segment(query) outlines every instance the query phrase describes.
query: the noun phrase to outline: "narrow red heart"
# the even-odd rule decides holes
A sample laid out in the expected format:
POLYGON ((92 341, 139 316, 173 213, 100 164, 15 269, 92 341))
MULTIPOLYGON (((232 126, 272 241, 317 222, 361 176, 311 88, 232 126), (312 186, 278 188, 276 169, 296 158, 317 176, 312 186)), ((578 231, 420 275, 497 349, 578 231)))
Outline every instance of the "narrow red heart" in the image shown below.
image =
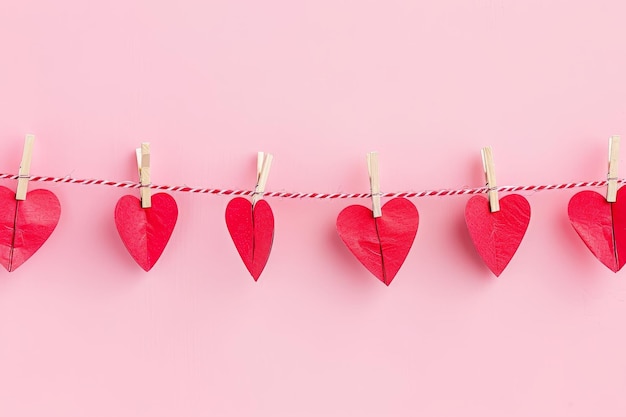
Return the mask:
POLYGON ((246 267, 256 282, 259 278, 269 258, 273 242, 274 226, 274 218, 270 205, 264 200, 259 200, 253 207, 251 202, 244 198, 239 197, 233 199, 228 203, 225 214, 227 227, 238 252, 246 267))
POLYGON ((158 193, 151 196, 151 208, 142 209, 140 199, 130 195, 123 196, 118 202, 115 209, 115 221, 118 232, 125 246, 132 257, 145 271, 149 271, 155 264, 161 255, 169 240, 177 221, 178 211, 175 200, 170 195, 163 193, 158 193))
POLYGON ((387 285, 391 283, 407 257, 417 232, 419 221, 419 215, 417 209, 409 200, 402 198, 396 198, 387 202, 382 208, 382 217, 374 218, 372 211, 366 207, 359 205, 350 206, 341 211, 337 219, 336 225, 338 233, 344 243, 353 254, 370 272, 387 285))
POLYGON ((467 203, 465 211, 465 218, 467 227, 477 252, 491 271, 497 276, 501 274, 508 264, 517 250, 526 232, 530 219, 530 206, 527 200, 521 195, 513 194, 500 199, 500 211, 491 213, 488 199, 482 196, 474 196, 467 203))
POLYGON ((18 202, 15 198, 15 192, 5 187, 0 187, 0 263, 10 272, 15 270, 32 256, 45 242, 53 232, 60 218, 61 208, 59 200, 52 192, 42 189, 34 190, 27 193, 26 200, 18 202))
POLYGON ((614 272, 619 271, 626 263, 626 188, 622 187, 618 190, 616 203, 608 203, 603 195, 593 191, 583 191, 576 194, 571 198, 568 207, 568 214, 573 227, 590 251, 606 266, 614 272))

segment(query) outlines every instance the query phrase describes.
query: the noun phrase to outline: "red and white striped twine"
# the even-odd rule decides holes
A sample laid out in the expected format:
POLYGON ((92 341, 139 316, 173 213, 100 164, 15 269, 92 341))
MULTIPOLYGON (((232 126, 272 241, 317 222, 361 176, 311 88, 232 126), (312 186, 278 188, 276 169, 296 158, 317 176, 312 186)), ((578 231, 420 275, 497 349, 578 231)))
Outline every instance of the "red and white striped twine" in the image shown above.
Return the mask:
MULTIPOLYGON (((104 185, 113 187, 133 189, 142 187, 140 183, 125 181, 119 182, 95 179, 77 179, 69 177, 61 177, 31 176, 29 181, 85 185, 104 185)), ((601 187, 607 185, 607 180, 600 181, 577 182, 549 185, 509 186, 497 186, 497 192, 514 192, 518 191, 529 192, 534 192, 548 190, 558 190, 587 187, 601 187)), ((484 186, 477 188, 467 188, 452 190, 448 189, 412 192, 392 192, 382 193, 381 197, 393 198, 397 197, 412 198, 438 196, 471 195, 485 193, 489 190, 484 186)), ((346 199, 371 198, 371 193, 317 193, 287 192, 265 192, 263 197, 273 197, 289 199, 301 199, 305 198, 318 199, 346 199)), ((172 186, 151 184, 149 187, 154 190, 230 196, 252 196, 255 192, 251 190, 228 190, 208 188, 197 188, 186 186, 172 186)), ((0 179, 17 180, 19 175, 7 174, 0 174, 0 179)), ((626 179, 618 179, 618 183, 625 183, 626 179)))

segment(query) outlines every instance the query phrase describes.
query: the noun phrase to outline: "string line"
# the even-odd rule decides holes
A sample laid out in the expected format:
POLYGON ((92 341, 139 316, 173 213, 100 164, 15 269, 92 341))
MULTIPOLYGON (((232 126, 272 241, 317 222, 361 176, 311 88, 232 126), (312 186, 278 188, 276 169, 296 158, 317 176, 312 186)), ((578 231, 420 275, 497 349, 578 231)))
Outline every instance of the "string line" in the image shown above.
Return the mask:
MULTIPOLYGON (((428 190, 413 192, 390 192, 380 193, 381 197, 390 198, 401 197, 405 198, 434 197, 481 194, 490 191, 487 186, 475 188, 428 190)), ((61 184, 92 185, 104 185, 119 188, 136 189, 142 187, 141 183, 128 181, 119 182, 97 179, 78 179, 67 176, 63 177, 30 176, 30 181, 37 182, 47 182, 61 184)), ((608 180, 595 181, 575 182, 547 185, 505 186, 496 187, 497 192, 534 192, 552 190, 559 190, 588 187, 602 187, 607 185, 608 180)), ((264 197, 291 199, 348 199, 371 198, 371 193, 330 193, 278 192, 264 191, 264 197)), ((255 190, 238 190, 207 188, 198 188, 186 186, 174 186, 150 184, 149 188, 153 190, 229 196, 254 196, 255 190)), ((0 179, 16 180, 20 178, 19 175, 0 173, 0 179)), ((618 179, 617 182, 621 184, 625 183, 626 179, 618 179)))

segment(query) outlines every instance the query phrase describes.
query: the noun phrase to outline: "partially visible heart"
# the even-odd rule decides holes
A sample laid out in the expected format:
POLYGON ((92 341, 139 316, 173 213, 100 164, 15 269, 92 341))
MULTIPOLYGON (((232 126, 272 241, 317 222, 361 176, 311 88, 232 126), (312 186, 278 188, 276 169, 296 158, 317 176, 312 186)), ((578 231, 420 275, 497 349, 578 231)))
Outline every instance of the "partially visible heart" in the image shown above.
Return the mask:
POLYGON ((238 197, 233 199, 228 203, 225 215, 227 227, 238 252, 246 267, 256 282, 259 278, 269 258, 273 242, 274 226, 274 218, 270 205, 264 200, 259 200, 253 207, 251 202, 244 198, 238 197))
POLYGON ((129 195, 122 196, 115 207, 115 221, 118 232, 125 246, 132 257, 145 271, 149 271, 155 264, 161 255, 169 240, 177 221, 178 211, 175 200, 169 195, 164 193, 158 193, 151 196, 152 207, 143 209, 139 198, 129 195))
POLYGON ((478 195, 471 198, 466 204, 465 217, 467 227, 477 252, 491 271, 497 276, 501 274, 508 264, 519 247, 527 229, 530 219, 530 206, 527 200, 521 195, 511 194, 500 199, 500 211, 491 213, 488 199, 478 195))
POLYGON ((616 203, 608 203, 605 197, 596 192, 587 190, 575 194, 570 200, 568 207, 568 214, 573 227, 590 251, 606 266, 614 272, 618 272, 626 263, 626 188, 622 187, 618 190, 616 203))
POLYGON ((390 285, 406 258, 412 245, 418 229, 419 217, 417 209, 409 200, 402 198, 396 198, 387 202, 382 208, 382 217, 374 218, 372 212, 369 208, 359 205, 350 206, 341 211, 337 219, 336 225, 338 233, 344 243, 357 259, 374 275, 386 285, 390 285))
POLYGON ((61 208, 58 198, 50 191, 42 189, 34 190, 27 193, 26 200, 18 202, 15 198, 15 192, 5 187, 0 187, 0 263, 10 272, 15 270, 33 255, 45 242, 53 232, 60 218, 61 208))

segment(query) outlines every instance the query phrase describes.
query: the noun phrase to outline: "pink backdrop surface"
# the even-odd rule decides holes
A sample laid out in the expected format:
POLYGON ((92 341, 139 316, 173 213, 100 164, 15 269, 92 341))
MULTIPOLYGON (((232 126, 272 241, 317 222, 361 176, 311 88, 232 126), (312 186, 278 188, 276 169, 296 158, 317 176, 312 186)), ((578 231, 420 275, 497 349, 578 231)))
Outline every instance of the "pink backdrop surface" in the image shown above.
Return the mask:
MULTIPOLYGON (((9 417, 128 416, 625 416, 626 408, 626 275, 612 273, 591 255, 567 221, 567 202, 575 191, 525 193, 532 207, 531 224, 517 254, 499 279, 492 276, 473 249, 462 216, 468 196, 412 199, 420 211, 420 229, 406 262, 389 289, 371 275, 349 253, 334 231, 338 211, 355 201, 269 200, 277 220, 273 253, 258 284, 249 276, 230 239, 223 219, 228 197, 175 194, 181 216, 168 247, 150 274, 140 269, 128 255, 115 230, 113 211, 117 200, 129 191, 99 186, 30 184, 56 192, 64 209, 59 226, 46 245, 15 273, 0 270, 0 415, 9 417)), ((623 1, 355 1, 74 1, 0 1, 0 172, 17 172, 25 133, 36 134, 32 174, 136 181, 134 150, 141 141, 151 141, 153 183, 248 189, 254 186, 257 150, 275 153, 267 188, 273 191, 368 192, 365 152, 378 150, 383 192, 481 186, 484 182, 479 151, 483 145, 493 146, 499 185, 545 184, 606 178, 607 137, 626 133, 626 51, 623 1)))

